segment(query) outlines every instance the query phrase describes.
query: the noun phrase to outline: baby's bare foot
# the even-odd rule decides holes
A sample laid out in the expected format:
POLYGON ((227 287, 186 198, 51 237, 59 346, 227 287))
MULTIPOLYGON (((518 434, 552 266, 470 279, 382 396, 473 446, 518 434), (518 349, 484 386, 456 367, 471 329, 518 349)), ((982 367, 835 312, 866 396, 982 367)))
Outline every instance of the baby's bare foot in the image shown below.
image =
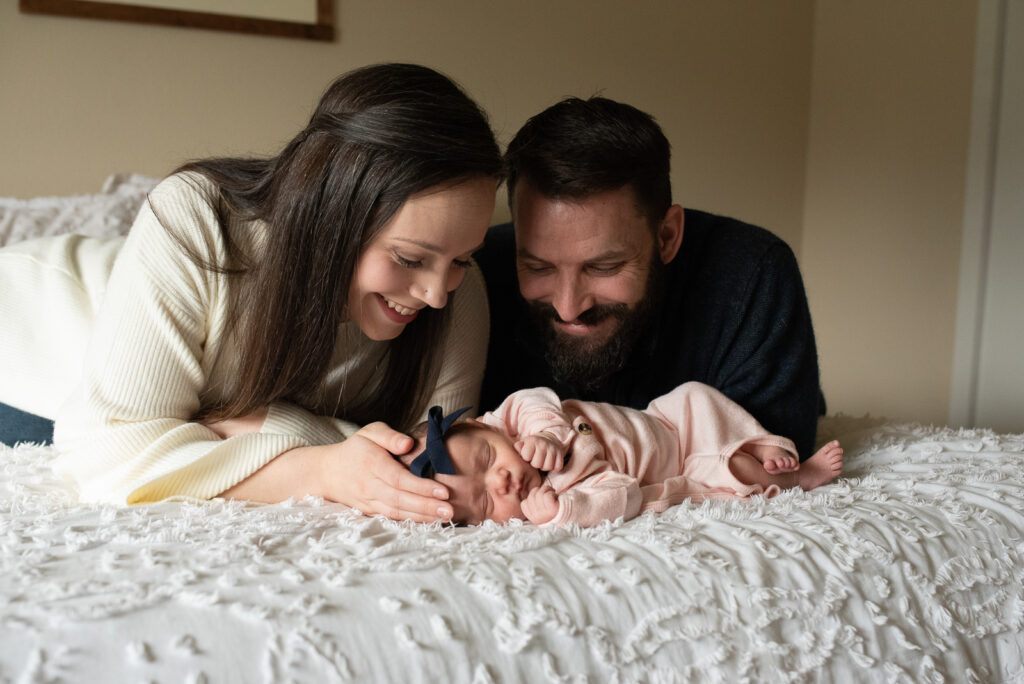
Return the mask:
POLYGON ((786 454, 767 459, 762 463, 764 470, 769 474, 774 475, 797 471, 800 467, 799 461, 791 455, 786 454))
POLYGON ((798 485, 805 490, 809 490, 828 483, 840 475, 842 471, 843 450, 838 441, 831 441, 825 445, 809 459, 801 464, 798 473, 798 485))
POLYGON ((743 452, 748 454, 761 463, 766 473, 774 475, 797 471, 800 466, 798 459, 789 452, 777 446, 749 444, 744 447, 743 452))

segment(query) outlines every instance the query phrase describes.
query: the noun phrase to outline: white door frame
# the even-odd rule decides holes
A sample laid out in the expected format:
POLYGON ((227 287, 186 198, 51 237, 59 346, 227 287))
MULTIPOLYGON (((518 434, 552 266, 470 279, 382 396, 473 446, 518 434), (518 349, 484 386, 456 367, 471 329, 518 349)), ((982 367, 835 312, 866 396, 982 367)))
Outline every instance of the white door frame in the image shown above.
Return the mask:
POLYGON ((959 284, 949 419, 950 426, 975 427, 981 336, 984 306, 999 130, 999 122, 1007 5, 1008 0, 979 0, 969 147, 966 181, 959 284))

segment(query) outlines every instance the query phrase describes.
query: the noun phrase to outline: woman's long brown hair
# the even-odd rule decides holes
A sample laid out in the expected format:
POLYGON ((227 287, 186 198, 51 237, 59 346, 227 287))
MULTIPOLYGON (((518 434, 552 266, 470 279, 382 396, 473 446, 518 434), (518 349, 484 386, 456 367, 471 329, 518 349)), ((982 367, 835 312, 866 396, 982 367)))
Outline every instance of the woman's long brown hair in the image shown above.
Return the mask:
MULTIPOLYGON (((430 68, 406 64, 384 64, 357 69, 337 79, 323 96, 308 125, 275 158, 221 158, 191 162, 177 170, 198 172, 212 181, 220 194, 209 199, 218 212, 232 265, 224 267, 209 264, 190 251, 189 257, 204 267, 237 278, 230 327, 242 349, 237 389, 225 403, 201 408, 204 418, 225 418, 245 415, 280 399, 307 405, 321 390, 345 312, 351 280, 360 254, 409 197, 430 188, 478 177, 502 178, 502 158, 484 112, 451 80, 430 68), (243 253, 227 230, 230 218, 264 221, 268 228, 266 247, 257 255, 243 253)), ((354 404, 338 406, 335 415, 360 424, 382 419, 398 429, 408 428, 422 412, 436 381, 450 303, 440 310, 425 309, 388 347, 383 378, 372 387, 362 388, 354 404)))

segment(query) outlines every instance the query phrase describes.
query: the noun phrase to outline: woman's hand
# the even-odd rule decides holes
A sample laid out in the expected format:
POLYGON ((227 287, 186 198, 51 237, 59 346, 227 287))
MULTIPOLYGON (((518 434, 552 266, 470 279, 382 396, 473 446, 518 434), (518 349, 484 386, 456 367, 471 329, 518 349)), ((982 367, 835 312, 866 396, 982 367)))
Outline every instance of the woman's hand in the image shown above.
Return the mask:
POLYGON ((222 497, 270 503, 310 495, 317 496, 355 508, 367 515, 379 514, 393 519, 426 522, 451 519, 453 513, 451 505, 446 502, 449 494, 447 488, 431 479, 417 477, 393 458, 389 452, 400 455, 411 449, 415 440, 379 422, 365 426, 343 442, 324 446, 300 447, 283 453, 241 482, 221 493, 222 497))
POLYGON ((328 447, 338 452, 325 457, 324 466, 324 498, 342 503, 369 515, 380 514, 393 519, 427 522, 450 519, 453 514, 451 505, 445 501, 449 494, 447 488, 432 479, 417 477, 389 454, 404 455, 414 444, 414 439, 391 428, 382 421, 365 426, 342 443, 328 447))

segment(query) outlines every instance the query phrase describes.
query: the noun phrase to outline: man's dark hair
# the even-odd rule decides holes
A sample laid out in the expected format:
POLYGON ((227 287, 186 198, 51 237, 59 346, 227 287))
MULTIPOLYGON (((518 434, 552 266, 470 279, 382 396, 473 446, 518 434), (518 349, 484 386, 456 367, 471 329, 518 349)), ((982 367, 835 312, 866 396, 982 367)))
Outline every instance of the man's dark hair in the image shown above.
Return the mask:
POLYGON ((596 193, 631 186, 640 209, 653 226, 662 220, 671 205, 670 145, 654 118, 632 106, 601 97, 592 97, 586 100, 573 97, 563 100, 528 120, 510 143, 505 155, 510 207, 517 180, 526 178, 544 197, 555 198, 582 199, 596 193))

